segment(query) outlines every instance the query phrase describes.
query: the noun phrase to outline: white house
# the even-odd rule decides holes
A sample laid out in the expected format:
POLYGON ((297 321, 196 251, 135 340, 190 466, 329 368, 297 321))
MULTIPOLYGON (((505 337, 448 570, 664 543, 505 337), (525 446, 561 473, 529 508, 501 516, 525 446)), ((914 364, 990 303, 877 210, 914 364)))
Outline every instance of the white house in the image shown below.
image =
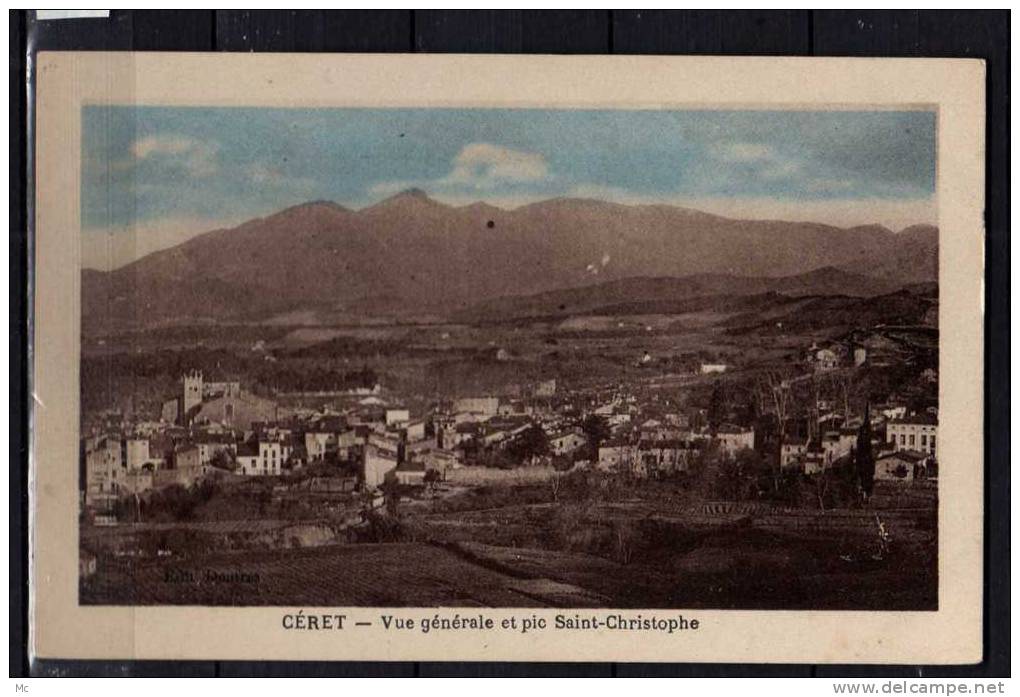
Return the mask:
POLYGON ((125 464, 128 470, 133 470, 138 468, 150 460, 149 444, 149 440, 140 438, 129 438, 124 441, 125 459, 125 464))
POLYGON ((407 440, 413 442, 423 440, 425 437, 425 422, 422 420, 417 420, 413 421, 409 421, 406 425, 406 436, 407 440))
POLYGON ((807 450, 807 443, 806 439, 798 437, 787 437, 784 441, 781 447, 781 468, 787 468, 799 464, 807 450))
POLYGON ((496 397, 473 397, 457 399, 454 403, 453 411, 492 417, 498 413, 499 405, 499 399, 496 397))
POLYGON ((260 440, 258 444, 259 452, 259 458, 257 466, 259 470, 258 474, 269 476, 275 476, 280 474, 283 462, 285 458, 282 445, 279 441, 271 440, 260 440))
POLYGON ((636 450, 635 446, 627 443, 616 441, 609 441, 599 447, 598 468, 602 471, 608 472, 617 471, 624 471, 630 469, 634 460, 636 450))
POLYGON ((387 409, 385 412, 385 422, 387 426, 392 426, 405 424, 410 421, 410 412, 406 409, 387 409))
POLYGON ((834 350, 826 348, 821 348, 814 352, 813 357, 816 369, 823 371, 828 371, 836 369, 839 365, 839 356, 834 350))
POLYGON ((550 451, 556 455, 567 455, 575 451, 585 445, 587 441, 586 437, 578 429, 571 429, 554 433, 550 435, 549 440, 550 451))
POLYGON ((893 447, 894 451, 912 450, 935 456, 936 452, 937 416, 930 414, 919 414, 891 420, 886 426, 886 439, 893 447))
POLYGON ((86 469, 86 484, 85 499, 87 504, 92 505, 110 502, 118 496, 127 470, 124 460, 120 440, 112 437, 103 437, 93 443, 86 443, 85 461, 86 469))
POLYGON ((365 487, 370 490, 375 489, 385 482, 388 474, 396 469, 398 465, 398 451, 396 443, 388 444, 380 439, 372 438, 364 448, 363 479, 365 487))
POLYGON ((719 443, 722 450, 731 455, 745 448, 754 448, 754 429, 737 426, 730 424, 723 424, 717 429, 715 438, 719 443))

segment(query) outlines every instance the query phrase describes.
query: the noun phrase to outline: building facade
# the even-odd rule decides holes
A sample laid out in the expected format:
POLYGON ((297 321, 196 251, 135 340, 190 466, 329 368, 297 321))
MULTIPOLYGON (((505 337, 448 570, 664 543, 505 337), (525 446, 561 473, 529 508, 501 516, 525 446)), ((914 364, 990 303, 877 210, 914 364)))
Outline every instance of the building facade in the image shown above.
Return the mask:
POLYGON ((937 417, 929 414, 920 414, 894 419, 886 424, 886 442, 890 444, 894 451, 914 450, 932 456, 937 456, 936 444, 937 434, 937 417))

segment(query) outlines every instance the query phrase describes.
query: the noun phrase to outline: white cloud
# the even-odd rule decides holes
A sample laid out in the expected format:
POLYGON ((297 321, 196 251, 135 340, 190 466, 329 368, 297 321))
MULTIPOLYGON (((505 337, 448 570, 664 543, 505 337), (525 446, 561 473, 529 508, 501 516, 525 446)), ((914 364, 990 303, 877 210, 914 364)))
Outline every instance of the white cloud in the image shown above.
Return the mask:
POLYGON ((369 187, 368 192, 371 196, 382 197, 388 197, 415 187, 422 186, 423 182, 416 182, 405 180, 396 180, 394 181, 384 181, 378 182, 369 187))
POLYGON ((443 177, 429 180, 394 180, 377 182, 368 188, 369 195, 384 197, 412 188, 421 188, 438 199, 450 202, 463 201, 469 203, 478 200, 480 192, 493 193, 502 187, 517 185, 546 186, 553 180, 545 157, 541 154, 488 143, 471 143, 463 147, 451 162, 451 171, 443 177))
POLYGON ((548 165, 543 154, 514 149, 488 143, 472 143, 463 147, 453 161, 453 169, 443 181, 449 184, 460 184, 483 188, 502 182, 532 182, 545 179, 548 175, 548 165))
POLYGON ((193 176, 201 178, 212 176, 218 171, 217 153, 219 148, 216 144, 198 140, 191 137, 172 134, 158 134, 143 137, 133 143, 131 151, 136 161, 155 160, 162 160, 179 166, 193 176))
MULTIPOLYGON (((722 164, 738 166, 731 174, 743 173, 749 168, 753 171, 755 177, 771 181, 792 179, 802 175, 802 164, 797 160, 784 156, 768 145, 746 142, 721 142, 713 145, 710 150, 712 157, 722 164)), ((725 176, 724 170, 719 176, 725 176)))

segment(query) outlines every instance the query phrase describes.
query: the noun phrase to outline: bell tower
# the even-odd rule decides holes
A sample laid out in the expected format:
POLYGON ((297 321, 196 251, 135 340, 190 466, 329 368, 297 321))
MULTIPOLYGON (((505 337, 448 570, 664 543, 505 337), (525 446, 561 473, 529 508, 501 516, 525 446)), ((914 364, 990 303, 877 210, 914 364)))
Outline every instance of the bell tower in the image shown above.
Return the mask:
POLYGON ((183 426, 189 412, 195 407, 201 404, 203 391, 203 374, 199 371, 195 370, 185 374, 182 379, 183 384, 182 409, 181 421, 183 426))

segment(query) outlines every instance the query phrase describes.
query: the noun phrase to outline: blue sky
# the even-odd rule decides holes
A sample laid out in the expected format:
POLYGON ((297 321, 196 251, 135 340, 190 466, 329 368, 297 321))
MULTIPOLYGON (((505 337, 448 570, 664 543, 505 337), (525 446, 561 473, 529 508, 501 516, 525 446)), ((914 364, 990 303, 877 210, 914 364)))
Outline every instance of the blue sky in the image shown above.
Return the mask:
POLYGON ((410 186, 422 188, 435 198, 457 205, 482 200, 507 207, 558 196, 587 196, 627 203, 675 203, 740 217, 777 217, 843 224, 877 222, 899 227, 916 222, 934 222, 935 122, 934 112, 685 111, 414 109, 318 109, 105 107, 83 108, 82 185, 83 263, 90 266, 117 265, 124 254, 136 256, 220 225, 232 224, 304 201, 326 199, 359 209, 410 186), (107 260, 90 260, 90 241, 107 260))

